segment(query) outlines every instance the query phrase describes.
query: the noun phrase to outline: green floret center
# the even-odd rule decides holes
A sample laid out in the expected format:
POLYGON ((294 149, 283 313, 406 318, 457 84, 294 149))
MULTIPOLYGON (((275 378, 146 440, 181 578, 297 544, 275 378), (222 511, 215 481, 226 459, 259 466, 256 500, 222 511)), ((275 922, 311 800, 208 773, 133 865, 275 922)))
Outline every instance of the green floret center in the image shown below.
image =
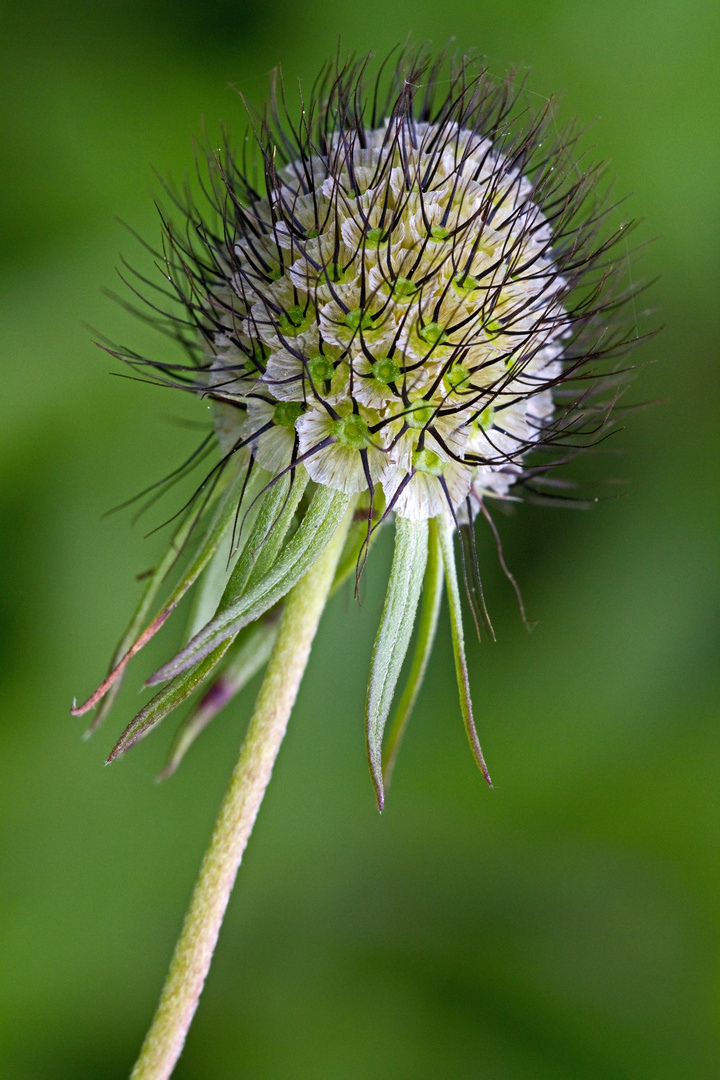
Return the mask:
POLYGON ((424 449, 413 453, 412 459, 413 471, 427 473, 431 475, 438 476, 442 475, 443 468, 443 464, 439 456, 432 450, 424 449))
POLYGON ((487 406, 480 415, 478 419, 478 423, 481 428, 486 429, 492 428, 494 423, 495 411, 492 406, 487 406))
POLYGON ((274 282, 278 280, 282 277, 284 272, 282 267, 278 265, 279 266, 272 267, 267 273, 267 279, 274 282))
POLYGON ((309 360, 307 364, 307 368, 311 378, 314 383, 318 383, 332 380, 335 373, 335 369, 332 360, 324 356, 319 355, 309 360))
POLYGON ((405 421, 409 427, 418 429, 426 426, 433 418, 435 410, 432 406, 421 400, 410 405, 405 415, 405 421))
POLYGON ((371 366, 371 370, 376 380, 383 384, 395 383, 402 373, 398 364, 393 360, 387 357, 383 357, 376 360, 371 366))
POLYGON ((251 344, 252 355, 247 357, 245 364, 247 373, 262 373, 263 367, 261 366, 270 354, 270 348, 259 340, 254 340, 251 344))
POLYGON ((442 343, 447 340, 448 335, 444 327, 439 322, 431 322, 422 327, 419 331, 419 337, 430 345, 434 346, 442 343))
POLYGON ((373 329, 373 323, 372 316, 367 312, 360 308, 349 312, 345 315, 344 320, 345 324, 353 331, 361 330, 362 331, 373 329))
POLYGON ((294 305, 287 310, 280 318, 278 322, 278 326, 281 333, 287 337, 294 337, 308 330, 314 319, 314 310, 310 304, 306 308, 298 305, 294 305))
POLYGON ((471 374, 469 370, 462 365, 458 364, 453 367, 444 375, 443 380, 446 389, 450 392, 457 390, 469 382, 471 378, 471 374))
POLYGON ((367 446, 370 441, 370 435, 368 425, 362 417, 356 414, 350 414, 343 418, 332 422, 331 429, 333 436, 342 444, 354 450, 360 450, 367 446))
POLYGON ((483 328, 486 335, 489 339, 496 337, 502 332, 502 324, 497 320, 491 319, 484 323, 483 328))
POLYGON ((455 275, 452 279, 452 287, 454 292, 461 298, 466 298, 473 292, 479 288, 480 282, 477 278, 469 274, 461 274, 455 275))
POLYGON ((429 232, 429 238, 433 241, 438 243, 443 242, 448 239, 450 232, 448 229, 443 226, 432 226, 429 232))
POLYGON ((273 420, 274 424, 294 431, 297 419, 303 414, 304 410, 303 404, 299 402, 284 401, 277 404, 274 409, 273 420))
POLYGON ((320 281, 323 283, 331 283, 340 284, 347 281, 347 274, 346 270, 337 264, 334 264, 325 268, 320 275, 320 281))
POLYGON ((417 285, 410 279, 403 277, 399 277, 393 282, 392 289, 393 295, 400 299, 408 299, 413 296, 417 289, 417 285))
POLYGON ((387 246, 389 234, 381 228, 371 228, 365 234, 365 243, 367 248, 376 249, 387 246))

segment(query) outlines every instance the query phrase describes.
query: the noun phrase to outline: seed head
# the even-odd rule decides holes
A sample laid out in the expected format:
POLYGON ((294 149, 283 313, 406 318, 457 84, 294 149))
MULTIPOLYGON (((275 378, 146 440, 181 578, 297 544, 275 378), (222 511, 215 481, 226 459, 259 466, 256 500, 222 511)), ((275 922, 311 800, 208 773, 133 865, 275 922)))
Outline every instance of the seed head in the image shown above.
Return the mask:
MULTIPOLYGON (((512 79, 497 81, 467 60, 449 64, 420 50, 402 56, 389 79, 382 75, 366 90, 368 59, 327 67, 293 123, 277 78, 269 110, 252 121, 240 156, 227 144, 209 156, 206 207, 175 197, 187 220, 184 233, 164 218, 163 258, 177 309, 167 313, 166 329, 185 347, 188 362, 169 366, 119 349, 114 353, 155 380, 210 399, 222 458, 189 510, 189 532, 225 483, 200 561, 139 640, 145 613, 122 647, 102 692, 112 687, 125 664, 214 556, 226 562, 219 593, 206 602, 186 648, 151 680, 173 679, 167 688, 132 723, 113 753, 126 749, 199 682, 232 649, 236 651, 215 698, 224 703, 248 654, 248 627, 263 627, 261 663, 267 658, 268 623, 297 577, 277 575, 292 546, 296 569, 313 560, 351 502, 357 523, 342 566, 362 569, 370 542, 383 521, 397 521, 396 553, 368 691, 368 743, 375 786, 382 804, 382 735, 421 593, 441 595, 430 576, 434 551, 448 582, 463 710, 471 743, 484 770, 470 707, 451 536, 459 525, 468 530, 487 500, 547 491, 549 469, 607 430, 618 358, 635 340, 618 313, 631 294, 623 282, 626 226, 608 226, 611 201, 597 186, 602 171, 578 159, 575 128, 557 134, 551 105, 532 115, 512 79), (255 526, 242 548, 239 525, 256 513, 255 526), (299 531, 284 542, 293 520, 299 531)), ((395 724, 390 763, 410 705, 395 724)), ((215 712, 207 697, 190 723, 215 712)), ((424 649, 431 648, 438 606, 434 608, 424 649)))

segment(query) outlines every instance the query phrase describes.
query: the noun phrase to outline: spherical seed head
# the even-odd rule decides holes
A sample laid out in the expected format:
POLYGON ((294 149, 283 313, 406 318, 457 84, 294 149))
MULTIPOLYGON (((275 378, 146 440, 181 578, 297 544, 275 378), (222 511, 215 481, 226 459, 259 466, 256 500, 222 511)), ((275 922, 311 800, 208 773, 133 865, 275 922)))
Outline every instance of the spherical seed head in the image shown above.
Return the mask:
POLYGON ((576 449, 584 435, 603 433, 609 412, 588 381, 587 364, 618 354, 633 342, 618 320, 626 246, 614 261, 612 247, 625 231, 605 231, 608 204, 597 191, 598 170, 582 168, 573 154, 575 131, 558 137, 551 109, 531 117, 511 81, 497 82, 465 59, 448 73, 421 50, 401 57, 382 104, 382 78, 365 92, 367 60, 329 69, 295 127, 275 109, 253 123, 249 152, 240 159, 229 150, 211 160, 211 212, 188 209, 197 239, 180 243, 168 225, 168 273, 199 335, 199 347, 182 335, 194 358, 189 384, 214 399, 221 445, 228 455, 243 450, 276 477, 303 465, 314 482, 348 493, 383 491, 386 510, 418 521, 446 512, 456 521, 472 519, 485 497, 507 498, 511 489, 541 484, 544 470, 576 449), (441 463, 418 475, 425 450, 441 463))
MULTIPOLYGON (((422 123, 407 109, 397 111, 379 127, 330 131, 322 153, 302 154, 274 175, 271 193, 254 201, 241 218, 232 253, 234 271, 228 323, 214 338, 225 340, 235 326, 235 349, 222 352, 221 367, 241 374, 224 382, 224 392, 249 403, 253 400, 297 402, 296 443, 288 436, 281 468, 291 467, 295 453, 315 481, 344 491, 383 486, 388 504, 399 515, 417 519, 433 516, 443 504, 453 514, 461 510, 472 488, 502 495, 521 472, 523 458, 553 414, 551 389, 562 370, 559 359, 572 322, 564 305, 568 285, 553 259, 551 226, 536 201, 533 184, 486 135, 451 118, 422 123), (266 354, 264 374, 249 383, 243 366, 246 353, 256 355, 258 341, 266 354)), ((253 410, 238 425, 238 439, 249 438, 262 464, 264 444, 278 441, 272 428, 255 433, 253 410)), ((287 426, 286 412, 276 409, 271 424, 287 426)))

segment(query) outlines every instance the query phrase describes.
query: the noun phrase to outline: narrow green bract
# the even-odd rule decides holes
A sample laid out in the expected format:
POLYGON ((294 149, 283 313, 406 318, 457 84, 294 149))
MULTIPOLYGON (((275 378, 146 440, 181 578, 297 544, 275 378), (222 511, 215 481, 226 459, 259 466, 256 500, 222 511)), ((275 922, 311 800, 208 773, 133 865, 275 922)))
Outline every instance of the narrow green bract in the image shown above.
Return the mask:
POLYGON ((390 782, 399 746, 416 700, 421 688, 435 640, 443 592, 443 562, 436 519, 431 519, 429 525, 428 557, 422 589, 422 599, 417 638, 410 673, 395 712, 383 756, 383 779, 386 792, 390 782))
MULTIPOLYGON (((190 516, 179 526, 163 556, 147 580, 143 593, 128 626, 113 655, 108 674, 110 678, 141 633, 152 604, 163 581, 177 559, 192 528, 193 520, 190 516)), ((96 715, 84 734, 87 739, 103 722, 109 713, 122 687, 125 670, 121 670, 106 692, 96 715)))
POLYGON ((299 580, 319 556, 335 532, 351 500, 351 496, 325 488, 318 488, 299 529, 266 573, 254 586, 225 608, 179 653, 148 680, 149 685, 171 678, 204 658, 219 645, 274 606, 299 580))
MULTIPOLYGON (((95 692, 82 706, 72 708, 73 715, 82 715, 102 699, 121 676, 127 663, 157 632, 209 563, 215 552, 236 512, 245 482, 245 472, 233 470, 221 501, 213 517, 210 525, 193 559, 161 610, 116 663, 108 676, 95 692)), ((146 592, 148 608, 155 594, 156 586, 162 579, 160 573, 155 572, 146 592)), ((172 565, 179 552, 172 543, 173 559, 168 559, 167 553, 161 564, 164 574, 172 565)), ((186 540, 198 519, 194 518, 185 532, 182 526, 178 533, 186 540)), ((144 618, 146 604, 145 596, 137 612, 144 618)), ((137 614, 130 628, 141 621, 137 614)))
POLYGON ((307 471, 300 465, 293 475, 289 474, 272 484, 263 496, 263 500, 251 533, 220 601, 219 611, 224 610, 249 588, 256 584, 271 567, 281 547, 308 482, 307 471))
POLYGON ((164 609, 166 611, 175 607, 191 587, 208 564, 235 516, 246 479, 244 470, 233 470, 230 481, 208 530, 190 564, 168 599, 164 609))
POLYGON ((270 479, 266 470, 254 468, 247 479, 243 494, 242 511, 238 508, 234 517, 228 521, 223 535, 209 563, 196 585, 184 640, 189 641, 216 612, 228 582, 243 552, 258 513, 263 504, 265 490, 270 479))
MULTIPOLYGON (((256 520, 215 612, 216 619, 263 577, 272 566, 281 546, 308 481, 307 473, 299 466, 293 479, 289 475, 274 484, 264 493, 256 520)), ((108 762, 128 750, 196 690, 219 664, 233 644, 234 634, 222 640, 218 646, 192 666, 176 675, 132 720, 109 755, 108 762)), ((241 659, 230 661, 241 666, 228 676, 237 686, 230 696, 234 696, 267 659, 270 648, 265 649, 266 639, 275 637, 266 633, 262 621, 249 629, 259 632, 247 636, 241 644, 241 659)), ((180 728, 173 744, 170 761, 177 761, 169 771, 174 771, 189 745, 212 718, 204 710, 202 727, 192 713, 180 728)))
POLYGON ((108 757, 107 764, 129 749, 149 733, 152 728, 190 696, 205 679, 219 662, 231 644, 229 639, 191 668, 180 673, 156 694, 151 700, 133 719, 125 730, 108 757))
POLYGON ((276 640, 279 626, 279 613, 273 612, 245 628, 232 643, 228 651, 228 658, 220 674, 203 696, 196 707, 189 713, 178 727, 169 750, 165 767, 158 779, 165 779, 174 773, 195 740, 215 717, 247 684, 267 663, 276 640))
POLYGON ((465 650, 460 593, 458 584, 453 543, 453 529, 448 517, 437 517, 438 531, 444 566, 450 614, 453 648, 462 716, 470 747, 488 785, 492 785, 479 741, 474 721, 465 650))
POLYGON ((366 705, 366 734, 369 763, 379 808, 384 806, 384 789, 382 769, 382 747, 383 735, 403 661, 409 645, 420 595, 428 554, 428 522, 397 518, 395 550, 382 617, 373 650, 366 705))

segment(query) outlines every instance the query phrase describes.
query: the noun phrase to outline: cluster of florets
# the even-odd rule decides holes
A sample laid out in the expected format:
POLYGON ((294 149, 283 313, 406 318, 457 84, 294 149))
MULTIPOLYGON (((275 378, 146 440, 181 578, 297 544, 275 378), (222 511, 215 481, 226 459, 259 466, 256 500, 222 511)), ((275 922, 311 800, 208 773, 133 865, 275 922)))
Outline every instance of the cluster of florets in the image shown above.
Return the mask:
POLYGON ((190 229, 185 240, 167 223, 165 262, 174 292, 189 316, 190 334, 176 316, 171 333, 185 342, 193 364, 168 366, 124 353, 122 358, 216 401, 215 424, 226 456, 243 451, 276 479, 302 464, 313 481, 348 494, 369 491, 371 502, 416 521, 448 512, 455 522, 472 520, 485 497, 508 498, 511 486, 540 478, 548 465, 526 462, 530 451, 552 449, 556 462, 606 423, 605 404, 587 384, 587 363, 619 354, 630 341, 614 314, 622 298, 620 263, 608 254, 626 227, 599 239, 609 207, 596 190, 599 169, 582 170, 572 151, 574 131, 558 137, 550 108, 531 118, 510 81, 500 84, 463 61, 449 79, 447 96, 437 103, 440 67, 425 75, 426 57, 400 60, 383 106, 377 84, 370 100, 363 89, 365 61, 330 72, 295 128, 275 110, 254 127, 242 159, 228 149, 210 158, 209 214, 184 203, 190 229), (259 149, 261 170, 250 159, 259 149))
POLYGON ((235 244, 227 298, 228 327, 214 334, 210 384, 216 397, 243 403, 247 414, 230 436, 248 442, 259 465, 277 476, 299 460, 315 482, 351 494, 382 486, 388 509, 417 520, 463 509, 470 496, 476 504, 483 494, 505 495, 521 470, 523 455, 536 442, 553 411, 552 388, 562 373, 558 357, 571 328, 563 304, 567 286, 552 260, 552 230, 533 198, 533 187, 486 138, 449 121, 441 124, 416 123, 404 116, 363 134, 335 133, 325 153, 284 167, 272 192, 246 208, 235 244))

